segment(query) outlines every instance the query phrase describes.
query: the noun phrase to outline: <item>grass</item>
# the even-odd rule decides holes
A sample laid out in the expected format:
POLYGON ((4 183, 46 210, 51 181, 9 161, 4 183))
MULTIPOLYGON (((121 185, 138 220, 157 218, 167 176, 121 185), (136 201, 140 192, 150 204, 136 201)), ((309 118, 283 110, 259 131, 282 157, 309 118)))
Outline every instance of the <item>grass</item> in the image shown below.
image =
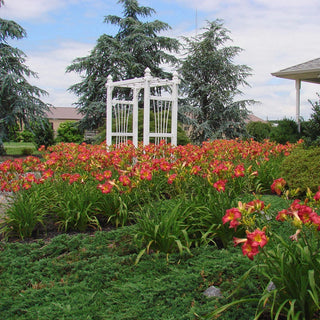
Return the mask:
MULTIPOLYGON (((143 320, 152 319, 199 319, 229 301, 226 297, 237 287, 240 278, 254 263, 243 256, 240 249, 230 246, 226 249, 219 249, 213 245, 191 248, 192 255, 187 253, 166 255, 153 253, 145 254, 136 266, 135 262, 139 251, 135 244, 136 224, 107 231, 98 231, 92 234, 61 234, 49 240, 39 239, 32 242, 0 242, 0 314, 3 319, 37 319, 41 320, 56 319, 96 319, 133 319, 143 320), (208 298, 202 294, 211 285, 219 287, 224 295, 220 298, 208 298)), ((219 320, 246 320, 254 318, 255 304, 245 303, 225 311, 219 320)), ((242 289, 232 298, 237 299, 262 290, 263 280, 255 274, 240 285, 242 289)), ((278 197, 267 196, 268 200, 278 209, 283 205, 278 197)))
POLYGON ((11 156, 23 155, 24 150, 30 149, 31 151, 32 149, 32 155, 40 154, 39 153, 35 146, 32 142, 5 142, 4 145, 7 155, 11 156))

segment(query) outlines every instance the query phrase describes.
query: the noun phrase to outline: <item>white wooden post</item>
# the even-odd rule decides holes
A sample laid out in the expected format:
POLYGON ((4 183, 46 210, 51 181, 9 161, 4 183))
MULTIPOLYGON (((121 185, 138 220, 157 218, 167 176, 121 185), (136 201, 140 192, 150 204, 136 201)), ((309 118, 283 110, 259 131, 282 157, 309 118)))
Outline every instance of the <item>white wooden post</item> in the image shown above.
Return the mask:
POLYGON ((144 115, 143 140, 143 145, 145 146, 149 144, 150 130, 150 88, 151 72, 149 68, 146 68, 145 72, 144 81, 144 107, 143 109, 144 115))
POLYGON ((300 97, 301 81, 300 79, 296 79, 295 83, 296 89, 296 120, 298 127, 298 131, 300 134, 301 129, 300 126, 300 97))
POLYGON ((177 128, 178 108, 178 86, 180 82, 179 78, 178 77, 178 73, 175 71, 173 74, 172 94, 172 107, 171 126, 171 132, 172 136, 171 141, 172 145, 177 145, 177 128))
POLYGON ((132 122, 133 130, 133 145, 136 147, 138 147, 138 107, 138 97, 140 89, 141 88, 136 87, 134 88, 133 89, 133 116, 132 114, 133 120, 133 124, 132 122))
POLYGON ((107 79, 107 85, 106 83, 107 92, 107 96, 106 119, 106 143, 107 147, 111 146, 112 144, 112 97, 113 87, 112 83, 113 83, 111 74, 109 75, 107 79))

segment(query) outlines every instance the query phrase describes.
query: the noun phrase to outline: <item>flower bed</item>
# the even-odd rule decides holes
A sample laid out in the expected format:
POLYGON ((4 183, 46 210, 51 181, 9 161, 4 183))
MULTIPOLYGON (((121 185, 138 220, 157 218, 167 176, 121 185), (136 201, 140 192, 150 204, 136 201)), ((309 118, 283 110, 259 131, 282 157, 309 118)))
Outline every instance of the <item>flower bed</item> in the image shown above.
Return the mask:
POLYGON ((29 156, 24 159, 7 160, 0 164, 0 191, 5 192, 14 192, 15 204, 19 204, 19 200, 27 202, 38 213, 26 214, 24 218, 12 206, 8 211, 8 217, 4 230, 7 237, 17 233, 20 237, 30 237, 41 224, 45 228, 45 220, 53 221, 59 230, 84 230, 89 227, 99 228, 102 221, 107 221, 117 226, 132 222, 135 218, 130 216, 130 212, 142 204, 157 200, 204 195, 204 190, 209 190, 212 197, 224 198, 221 194, 235 197, 239 194, 247 192, 267 190, 274 177, 274 172, 265 172, 270 163, 274 168, 278 162, 293 149, 295 145, 280 145, 267 141, 260 143, 254 141, 228 140, 217 140, 212 142, 206 142, 199 146, 191 145, 174 147, 165 143, 136 148, 130 143, 115 149, 106 150, 105 145, 69 144, 62 143, 44 150, 42 147, 43 159, 37 157, 29 156), (23 221, 33 215, 33 220, 23 221))
MULTIPOLYGON (((105 226, 135 225, 134 243, 137 249, 136 264, 147 254, 183 252, 192 255, 193 248, 212 243, 219 248, 226 248, 232 244, 241 245, 243 255, 254 261, 261 272, 261 279, 267 279, 275 285, 275 289, 263 291, 259 298, 247 298, 239 301, 257 301, 256 320, 262 315, 278 320, 285 315, 290 319, 313 319, 318 316, 320 287, 319 240, 318 232, 320 221, 318 208, 320 191, 313 195, 310 190, 303 201, 293 199, 298 193, 294 190, 286 189, 286 181, 280 176, 281 162, 300 143, 281 145, 266 141, 260 143, 250 140, 218 140, 204 143, 200 146, 190 145, 173 147, 164 143, 136 148, 130 143, 107 151, 104 145, 95 146, 84 144, 60 144, 43 151, 43 160, 31 156, 24 159, 7 160, 0 164, 0 188, 2 192, 13 192, 12 203, 6 209, 6 216, 2 224, 2 232, 7 238, 17 236, 23 239, 39 233, 45 233, 52 229, 62 232, 100 229, 105 226), (287 203, 287 207, 276 211, 259 198, 273 193, 277 197, 283 196, 287 203), (294 232, 289 237, 289 230, 294 232)), ((227 306, 217 309, 216 313, 226 310, 227 306)), ((228 306, 232 306, 238 301, 233 301, 228 306)))

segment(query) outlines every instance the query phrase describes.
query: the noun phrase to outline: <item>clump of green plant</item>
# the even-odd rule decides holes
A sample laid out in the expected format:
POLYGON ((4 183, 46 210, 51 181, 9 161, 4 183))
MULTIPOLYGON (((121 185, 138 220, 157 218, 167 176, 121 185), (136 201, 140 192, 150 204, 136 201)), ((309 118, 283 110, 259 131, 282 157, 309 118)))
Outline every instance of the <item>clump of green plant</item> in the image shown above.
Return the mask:
POLYGON ((32 123, 32 130, 34 135, 33 142, 36 146, 38 148, 43 145, 46 147, 50 146, 54 144, 54 132, 51 124, 48 119, 42 119, 42 121, 32 123))
POLYGON ((154 204, 145 205, 136 215, 137 223, 137 230, 136 239, 140 247, 145 247, 140 252, 137 258, 137 262, 144 253, 157 252, 171 253, 179 250, 181 254, 185 250, 190 253, 190 243, 187 231, 188 226, 186 223, 187 216, 191 214, 190 210, 184 208, 182 200, 170 200, 168 201, 161 201, 154 204))
POLYGON ((20 141, 23 142, 33 142, 34 137, 33 133, 29 130, 26 129, 24 130, 20 133, 20 141))
MULTIPOLYGON (((222 224, 221 222, 226 210, 238 202, 237 195, 232 188, 226 188, 225 191, 218 191, 211 187, 207 188, 209 189, 198 190, 197 194, 191 196, 190 200, 185 202, 184 206, 189 208, 191 214, 187 216, 186 221, 188 228, 188 234, 194 245, 198 245, 210 243, 210 242, 221 248, 227 248, 231 241, 234 233, 229 227, 222 224)), ((243 230, 239 228, 236 236, 242 235, 243 230)))
MULTIPOLYGON (((210 316, 213 318, 228 308, 246 301, 259 301, 254 319, 256 320, 266 316, 270 319, 277 320, 282 319, 309 320, 318 319, 320 308, 319 300, 320 290, 320 279, 318 275, 320 270, 319 257, 319 234, 320 216, 318 212, 320 197, 320 190, 314 194, 309 190, 304 201, 296 199, 285 209, 279 211, 275 219, 278 223, 284 223, 287 229, 291 224, 292 232, 291 236, 281 234, 270 228, 270 220, 272 216, 269 211, 269 205, 265 206, 264 202, 258 199, 248 203, 239 203, 237 207, 227 210, 222 222, 229 224, 232 229, 242 225, 246 228, 246 238, 234 238, 234 246, 241 245, 242 253, 252 261, 257 255, 257 270, 268 282, 261 296, 252 295, 238 300, 234 300, 228 304, 215 310, 210 316)), ((295 190, 285 190, 284 185, 285 181, 281 178, 274 181, 272 188, 279 196, 283 191, 283 197, 290 203, 289 193, 295 194, 295 190)), ((244 275, 244 279, 250 275, 251 269, 244 275)))
POLYGON ((281 176, 282 162, 287 157, 283 155, 277 156, 269 155, 267 160, 262 160, 253 164, 252 169, 253 172, 258 172, 257 176, 251 175, 252 191, 259 193, 271 193, 270 186, 273 182, 273 181, 281 176))
MULTIPOLYGON (((198 319, 223 303, 225 298, 208 298, 202 293, 211 285, 219 286, 223 294, 233 291, 238 277, 252 266, 252 262, 232 247, 228 250, 218 250, 213 246, 205 246, 192 249, 193 256, 172 253, 166 262, 165 254, 159 254, 158 259, 153 255, 145 255, 138 265, 133 266, 137 253, 132 241, 135 231, 135 225, 107 231, 98 231, 93 234, 59 235, 50 240, 38 240, 30 242, 0 242, 0 289, 2 293, 0 299, 0 313, 2 319, 39 319, 43 320, 64 319, 93 319, 92 314, 97 319, 198 319)), ((254 306, 245 303, 227 313, 220 319, 241 320, 254 319, 254 306)), ((242 287, 243 291, 257 292, 259 287, 257 278, 253 278, 242 287)))
POLYGON ((294 120, 290 119, 284 119, 277 122, 277 126, 272 127, 272 129, 270 133, 270 139, 278 143, 283 144, 288 143, 286 142, 294 143, 300 139, 300 135, 298 131, 298 126, 296 122, 294 120))
POLYGON ((44 225, 44 221, 48 206, 50 206, 51 200, 50 193, 48 188, 42 189, 36 187, 26 190, 22 190, 14 195, 12 200, 6 206, 6 213, 3 221, 1 224, 2 233, 7 237, 18 236, 22 239, 31 237, 33 233, 42 225, 44 225))
POLYGON ((320 100, 319 102, 320 95, 318 94, 317 93, 318 101, 313 101, 309 100, 309 102, 312 106, 312 113, 310 117, 309 121, 306 121, 302 122, 302 127, 303 139, 308 145, 319 146, 320 146, 320 100))
POLYGON ((53 214, 55 217, 59 229, 64 231, 73 230, 85 231, 88 227, 95 228, 99 228, 99 222, 96 216, 96 206, 101 194, 91 183, 82 184, 79 182, 70 183, 66 181, 57 181, 55 186, 56 198, 55 204, 53 210, 53 214))
POLYGON ((285 179, 287 183, 290 188, 295 189, 299 188, 300 193, 305 193, 309 187, 312 191, 316 191, 320 183, 320 178, 319 174, 320 168, 320 148, 318 147, 313 148, 309 149, 305 149, 301 147, 294 150, 289 156, 285 158, 282 164, 281 176, 285 179))
POLYGON ((271 128, 272 130, 272 125, 269 123, 259 121, 255 121, 253 122, 249 122, 246 127, 248 134, 255 140, 261 142, 265 139, 266 139, 270 138, 271 128))
POLYGON ((62 123, 61 123, 57 131, 58 136, 57 134, 56 142, 69 142, 80 143, 84 140, 84 136, 83 134, 80 130, 77 123, 73 121, 67 121, 62 123))

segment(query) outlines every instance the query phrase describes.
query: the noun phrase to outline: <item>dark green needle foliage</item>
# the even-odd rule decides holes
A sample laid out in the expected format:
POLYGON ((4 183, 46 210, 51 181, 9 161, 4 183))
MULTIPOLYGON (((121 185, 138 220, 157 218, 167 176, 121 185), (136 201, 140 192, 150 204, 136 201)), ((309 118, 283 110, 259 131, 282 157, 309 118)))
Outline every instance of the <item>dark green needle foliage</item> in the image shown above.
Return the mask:
POLYGON ((137 0, 120 0, 117 2, 123 6, 123 17, 108 15, 104 17, 104 22, 109 23, 118 27, 118 33, 114 36, 104 34, 99 37, 95 46, 88 56, 75 59, 70 66, 67 67, 67 72, 76 72, 82 75, 82 81, 70 87, 69 90, 75 93, 79 98, 76 105, 79 110, 84 116, 82 123, 83 127, 90 129, 96 128, 102 125, 105 120, 106 91, 105 86, 108 75, 111 75, 114 81, 138 77, 142 77, 146 68, 150 69, 153 76, 165 78, 171 76, 161 68, 161 64, 173 64, 177 63, 177 58, 170 53, 176 53, 179 48, 179 44, 178 40, 159 35, 160 32, 170 29, 168 24, 157 20, 153 21, 144 21, 156 11, 149 7, 140 6, 137 0))
POLYGON ((243 50, 235 46, 226 46, 226 43, 231 40, 229 36, 229 31, 224 28, 220 19, 212 22, 208 22, 203 32, 195 37, 185 39, 186 45, 186 57, 182 62, 181 70, 180 70, 183 80, 181 86, 182 93, 184 98, 181 102, 182 105, 180 111, 181 120, 190 125, 192 141, 199 143, 208 139, 221 138, 235 138, 245 134, 245 129, 244 120, 248 114, 246 106, 254 102, 250 100, 245 100, 235 101, 235 96, 241 94, 239 86, 248 85, 246 79, 250 74, 251 69, 245 65, 238 65, 234 63, 234 58, 243 50))
MULTIPOLYGON (((47 94, 44 90, 32 85, 28 82, 27 78, 32 77, 37 77, 37 74, 29 69, 25 63, 26 59, 24 52, 17 48, 13 47, 8 43, 8 39, 17 40, 26 37, 26 31, 20 25, 13 21, 0 18, 0 154, 4 154, 3 141, 8 140, 8 135, 17 124, 24 124, 28 129, 30 121, 38 121, 43 119, 46 110, 48 110, 48 105, 41 100, 41 96, 47 94)), ((0 8, 5 2, 0 0, 0 8)))

